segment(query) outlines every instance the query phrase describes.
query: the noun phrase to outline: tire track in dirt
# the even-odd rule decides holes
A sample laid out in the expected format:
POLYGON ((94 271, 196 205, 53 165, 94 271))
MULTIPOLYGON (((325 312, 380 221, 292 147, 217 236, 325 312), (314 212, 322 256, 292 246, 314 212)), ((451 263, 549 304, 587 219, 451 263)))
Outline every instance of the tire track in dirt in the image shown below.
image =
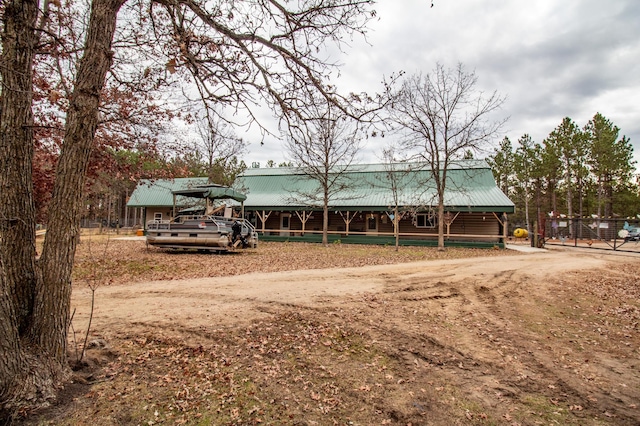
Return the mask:
MULTIPOLYGON (((530 333, 524 332, 508 318, 514 314, 513 302, 527 295, 526 284, 532 281, 532 277, 514 268, 500 271, 490 277, 479 275, 472 280, 465 274, 418 273, 403 277, 386 274, 384 295, 388 297, 386 304, 403 303, 405 310, 413 308, 406 302, 432 302, 430 309, 441 309, 459 320, 471 314, 479 327, 490 332, 484 333, 489 343, 484 344, 468 336, 471 342, 469 350, 460 350, 460 335, 455 342, 455 346, 444 343, 445 339, 429 335, 412 333, 400 319, 394 318, 370 328, 376 339, 384 340, 385 336, 393 336, 393 341, 386 341, 390 356, 401 359, 408 368, 416 359, 444 370, 451 376, 449 380, 462 388, 475 384, 477 390, 472 393, 490 405, 500 404, 505 398, 514 403, 543 395, 554 405, 565 406, 581 411, 578 416, 615 416, 619 424, 636 424, 639 420, 637 416, 626 414, 632 401, 612 398, 592 387, 586 386, 572 374, 559 371, 551 354, 540 350, 530 333), (478 351, 478 346, 484 346, 485 351, 478 351), (482 389, 478 390, 477 383, 482 383, 482 389), (467 372, 460 375, 458 369, 467 372)), ((536 290, 546 292, 546 285, 536 290)))
MULTIPOLYGON (((478 299, 473 302, 474 306, 485 306, 484 314, 494 330, 494 338, 509 342, 510 361, 517 368, 504 371, 519 372, 526 380, 514 380, 503 374, 502 380, 521 390, 521 394, 547 394, 551 402, 559 406, 566 405, 579 408, 583 415, 606 416, 615 417, 620 424, 637 424, 640 420, 636 413, 627 414, 639 394, 626 398, 614 397, 594 383, 587 383, 568 368, 558 368, 557 348, 551 351, 540 346, 536 339, 536 335, 511 323, 508 327, 499 327, 505 322, 503 312, 511 311, 507 316, 523 318, 522 314, 514 316, 513 305, 518 298, 534 296, 531 294, 518 295, 521 286, 513 283, 523 284, 532 281, 526 274, 518 279, 515 273, 495 275, 494 287, 478 286, 476 293, 478 299)), ((546 279, 538 280, 537 295, 546 295, 558 284, 549 274, 546 279)), ((545 296, 539 302, 544 303, 545 296)), ((592 273, 598 273, 595 269, 592 273)))
MULTIPOLYGON (((221 327, 237 327, 285 312, 295 312, 350 328, 363 335, 396 364, 394 375, 409 383, 416 395, 424 388, 431 404, 437 404, 438 389, 449 385, 469 399, 509 414, 508 410, 533 410, 531 398, 542 398, 546 403, 566 410, 575 407, 577 417, 602 418, 608 414, 615 417, 616 424, 639 424, 638 412, 624 408, 635 394, 631 391, 621 396, 597 390, 597 386, 584 383, 561 364, 564 347, 553 348, 529 327, 539 319, 534 302, 544 303, 546 295, 554 285, 553 277, 575 270, 604 267, 606 262, 601 256, 552 252, 499 259, 493 258, 463 259, 370 267, 248 275, 238 277, 147 283, 124 290, 100 289, 99 306, 109 317, 97 319, 96 324, 122 329, 135 322, 136 327, 152 324, 159 327, 167 323, 179 328, 196 328, 214 323, 221 327)), ((415 397, 407 402, 378 402, 378 409, 407 424, 426 403, 427 399, 415 397)), ((629 366, 621 365, 611 371, 629 371, 629 366)))

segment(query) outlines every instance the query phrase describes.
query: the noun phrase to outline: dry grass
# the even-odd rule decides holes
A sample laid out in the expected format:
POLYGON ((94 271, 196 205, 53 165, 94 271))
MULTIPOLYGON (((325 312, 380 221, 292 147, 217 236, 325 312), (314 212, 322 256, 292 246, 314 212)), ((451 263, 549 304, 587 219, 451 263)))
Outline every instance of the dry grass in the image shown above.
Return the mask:
MULTIPOLYGON (((99 344, 89 350, 87 368, 76 373, 73 384, 66 386, 59 405, 25 420, 25 424, 52 425, 347 425, 638 425, 640 418, 637 401, 640 396, 639 356, 640 277, 607 268, 567 273, 537 281, 523 273, 468 275, 461 279, 447 269, 434 279, 394 277, 380 293, 347 295, 307 305, 259 304, 265 319, 233 326, 192 326, 116 323, 112 329, 93 330, 99 344)), ((483 256, 513 256, 511 251, 452 249, 442 252, 428 248, 402 248, 396 253, 393 247, 264 243, 257 250, 225 255, 176 253, 146 248, 143 242, 112 240, 94 237, 78 246, 75 286, 98 277, 111 285, 124 286, 150 280, 238 275, 250 270, 267 272, 305 268, 329 268, 483 256)), ((531 267, 545 268, 531 257, 531 267)))
POLYGON ((443 251, 422 247, 402 247, 396 252, 394 247, 388 246, 333 244, 326 247, 320 244, 304 243, 285 243, 261 242, 258 249, 223 254, 174 251, 146 246, 145 242, 125 240, 104 236, 84 236, 77 250, 74 277, 75 282, 87 281, 94 274, 96 262, 102 262, 101 269, 108 272, 106 279, 110 284, 124 284, 144 281, 197 278, 238 275, 250 272, 271 272, 306 269, 319 269, 391 264, 425 260, 435 260, 489 256, 509 256, 517 253, 506 250, 452 248, 443 251))

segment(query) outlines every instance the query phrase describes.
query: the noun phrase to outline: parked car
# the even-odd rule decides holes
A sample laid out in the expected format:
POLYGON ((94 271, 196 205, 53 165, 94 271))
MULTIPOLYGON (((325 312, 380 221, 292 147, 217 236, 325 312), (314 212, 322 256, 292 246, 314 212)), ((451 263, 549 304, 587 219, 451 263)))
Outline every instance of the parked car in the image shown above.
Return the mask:
POLYGON ((625 241, 640 241, 640 227, 633 227, 629 228, 628 233, 625 237, 625 241))

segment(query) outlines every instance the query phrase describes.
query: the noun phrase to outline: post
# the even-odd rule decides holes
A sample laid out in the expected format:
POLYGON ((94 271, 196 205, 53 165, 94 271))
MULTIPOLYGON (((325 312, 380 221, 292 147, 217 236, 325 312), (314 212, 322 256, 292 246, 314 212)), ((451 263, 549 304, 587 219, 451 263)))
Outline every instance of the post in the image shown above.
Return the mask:
POLYGON ((129 199, 128 188, 126 191, 126 196, 124 206, 124 215, 125 213, 124 222, 124 226, 127 227, 129 226, 129 209, 127 205, 127 203, 129 199))
POLYGON ((506 246, 508 239, 508 217, 506 213, 503 213, 503 244, 506 246))
POLYGON ((173 194, 173 206, 172 215, 172 219, 175 218, 176 214, 176 194, 173 194))

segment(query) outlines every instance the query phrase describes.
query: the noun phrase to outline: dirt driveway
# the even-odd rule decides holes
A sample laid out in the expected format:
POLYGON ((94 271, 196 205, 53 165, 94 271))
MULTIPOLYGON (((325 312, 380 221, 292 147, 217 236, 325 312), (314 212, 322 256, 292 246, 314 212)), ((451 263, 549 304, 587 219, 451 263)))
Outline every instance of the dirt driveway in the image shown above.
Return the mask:
MULTIPOLYGON (((453 306, 440 302, 441 308, 454 309, 458 298, 474 300, 478 285, 493 290, 507 286, 515 291, 525 291, 535 283, 536 291, 544 290, 544 276, 554 277, 575 270, 598 269, 607 264, 604 256, 575 255, 569 252, 549 251, 504 258, 498 257, 415 262, 402 264, 349 268, 302 270, 271 273, 251 273, 239 276, 146 282, 128 286, 103 287, 98 290, 98 301, 94 321, 96 328, 125 326, 129 323, 158 325, 167 324, 186 326, 232 326, 240 322, 250 322, 265 316, 263 305, 274 305, 308 307, 330 306, 346 297, 357 297, 362 294, 393 293, 411 286, 416 291, 420 290, 424 299, 451 299, 453 306)), ((90 296, 88 287, 74 291, 74 306, 86 306, 82 299, 87 300, 90 296)), ((80 318, 87 313, 81 310, 75 315, 80 318)))
MULTIPOLYGON (((427 261, 391 265, 249 274, 227 277, 148 282, 99 288, 92 328, 108 348, 98 348, 92 356, 106 356, 110 362, 103 377, 107 384, 96 385, 82 398, 76 399, 74 412, 64 414, 73 421, 91 418, 94 424, 421 424, 511 424, 640 425, 640 342, 638 323, 640 316, 640 277, 624 265, 639 259, 602 253, 555 250, 511 256, 427 261)), ((89 290, 80 288, 73 293, 76 329, 82 330, 88 317, 89 290)))

